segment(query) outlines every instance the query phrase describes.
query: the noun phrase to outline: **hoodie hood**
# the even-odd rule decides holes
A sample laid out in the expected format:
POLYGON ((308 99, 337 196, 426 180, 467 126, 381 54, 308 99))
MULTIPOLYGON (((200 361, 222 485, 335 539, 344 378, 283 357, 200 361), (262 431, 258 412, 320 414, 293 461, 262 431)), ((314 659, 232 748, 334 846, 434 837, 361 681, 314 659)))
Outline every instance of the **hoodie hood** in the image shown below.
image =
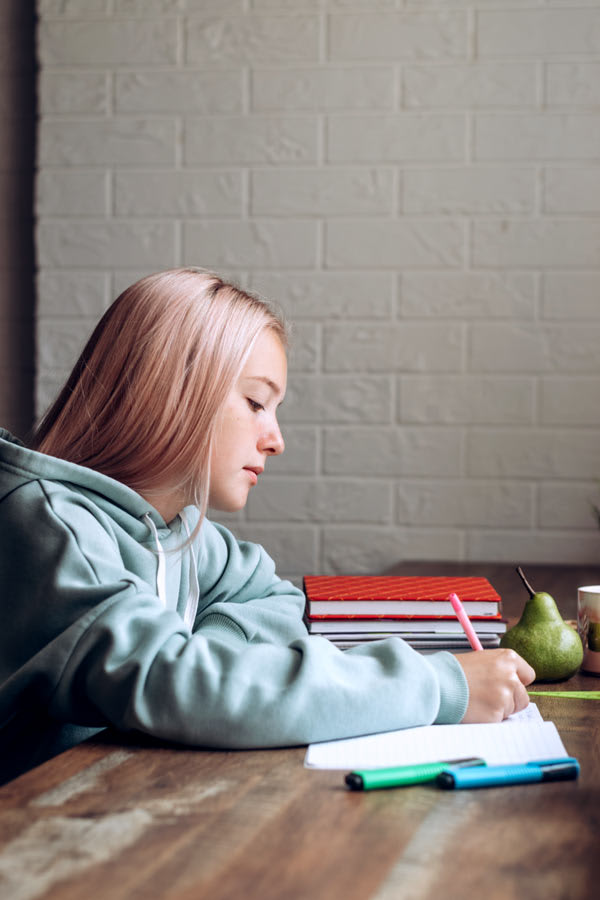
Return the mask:
POLYGON ((139 540, 147 539, 148 527, 145 517, 149 517, 158 531, 171 530, 158 511, 139 494, 117 480, 86 467, 27 448, 20 440, 0 427, 0 502, 15 488, 28 482, 41 481, 59 482, 89 498, 99 507, 139 540), (135 528, 131 520, 138 520, 140 528, 135 528))

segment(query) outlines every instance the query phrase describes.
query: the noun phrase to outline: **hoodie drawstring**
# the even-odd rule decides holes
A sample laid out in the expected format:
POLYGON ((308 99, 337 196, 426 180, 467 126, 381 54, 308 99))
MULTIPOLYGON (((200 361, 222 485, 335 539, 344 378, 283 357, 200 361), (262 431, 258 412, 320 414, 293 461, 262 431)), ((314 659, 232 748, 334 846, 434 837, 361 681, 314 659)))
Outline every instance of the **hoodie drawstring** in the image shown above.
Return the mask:
MULTIPOLYGON (((188 594, 183 619, 187 627, 192 630, 197 610, 199 599, 199 586, 196 561, 192 547, 190 542, 187 549, 189 572, 189 580, 188 594)), ((158 559, 156 582, 157 593, 164 607, 167 608, 166 562, 165 553, 160 542, 157 529, 150 515, 146 513, 143 517, 153 535, 158 559)), ((188 523, 184 513, 179 513, 189 541, 191 535, 188 523)))
POLYGON ((197 561, 194 554, 191 542, 191 534, 185 513, 182 510, 180 517, 183 523, 189 543, 188 547, 189 577, 188 597, 183 618, 185 623, 191 631, 193 627, 199 601, 199 585, 197 567, 197 561))
POLYGON ((166 576, 166 565, 165 554, 159 539, 157 529, 150 515, 146 512, 144 518, 150 529, 153 535, 155 543, 158 559, 158 564, 156 580, 156 587, 159 598, 166 609, 167 605, 166 576))

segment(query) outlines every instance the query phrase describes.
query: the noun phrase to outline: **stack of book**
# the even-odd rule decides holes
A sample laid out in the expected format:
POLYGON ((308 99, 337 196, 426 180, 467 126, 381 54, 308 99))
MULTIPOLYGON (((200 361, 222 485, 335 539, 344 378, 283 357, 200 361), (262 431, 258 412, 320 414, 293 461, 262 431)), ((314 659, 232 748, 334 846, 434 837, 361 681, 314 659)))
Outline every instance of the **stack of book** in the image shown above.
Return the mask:
POLYGON ((326 637, 342 649, 394 635, 401 638, 419 651, 451 650, 455 652, 472 649, 447 597, 453 592, 458 595, 484 648, 498 647, 501 633, 506 632, 506 623, 502 618, 501 598, 486 578, 477 577, 409 576, 304 576, 304 590, 306 597, 305 619, 309 633, 326 637))

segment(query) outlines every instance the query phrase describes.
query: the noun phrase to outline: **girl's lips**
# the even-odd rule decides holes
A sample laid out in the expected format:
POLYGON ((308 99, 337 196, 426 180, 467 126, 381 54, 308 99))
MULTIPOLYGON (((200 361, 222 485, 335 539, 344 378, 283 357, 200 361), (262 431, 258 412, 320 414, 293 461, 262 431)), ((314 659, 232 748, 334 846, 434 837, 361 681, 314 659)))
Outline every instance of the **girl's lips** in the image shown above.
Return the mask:
POLYGON ((250 467, 244 467, 244 470, 249 474, 252 486, 256 484, 258 479, 258 476, 262 470, 249 468, 250 467))

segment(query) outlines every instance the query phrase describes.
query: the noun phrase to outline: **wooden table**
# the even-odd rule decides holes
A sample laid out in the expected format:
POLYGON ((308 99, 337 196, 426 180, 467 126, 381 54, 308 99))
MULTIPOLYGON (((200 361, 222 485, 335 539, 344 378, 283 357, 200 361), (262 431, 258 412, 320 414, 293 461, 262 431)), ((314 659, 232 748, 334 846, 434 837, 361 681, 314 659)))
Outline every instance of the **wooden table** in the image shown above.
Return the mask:
MULTIPOLYGON (((461 898, 570 900, 597 897, 600 842, 600 702, 537 697, 542 717, 555 721, 569 753, 579 758, 582 769, 579 781, 448 793, 429 786, 361 793, 348 792, 339 773, 303 769, 304 748, 249 752, 216 752, 165 747, 148 741, 129 741, 109 732, 48 762, 0 789, 0 897, 10 900, 82 900, 152 900, 156 898, 305 900, 414 900, 461 898)), ((574 615, 574 592, 578 584, 600 583, 600 569, 526 566, 533 586, 553 592, 565 616, 574 615)), ((421 564, 401 566, 397 572, 486 574, 503 594, 508 615, 516 615, 525 600, 511 566, 436 566, 421 564)), ((581 674, 568 681, 568 689, 600 689, 600 678, 581 674)), ((542 686, 550 691, 566 686, 557 684, 542 686)))

